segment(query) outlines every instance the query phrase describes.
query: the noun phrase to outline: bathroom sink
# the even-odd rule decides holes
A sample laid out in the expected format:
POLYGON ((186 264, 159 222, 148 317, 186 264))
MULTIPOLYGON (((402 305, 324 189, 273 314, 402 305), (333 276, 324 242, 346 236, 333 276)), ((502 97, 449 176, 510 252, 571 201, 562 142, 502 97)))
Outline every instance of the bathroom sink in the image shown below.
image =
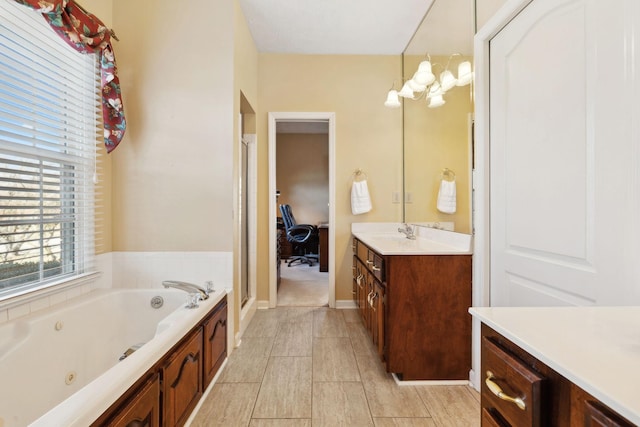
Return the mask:
POLYGON ((404 225, 395 223, 353 223, 352 228, 352 234, 373 249, 383 255, 460 255, 472 253, 472 236, 465 234, 425 227, 414 227, 416 240, 408 239, 405 235, 397 230, 404 225))

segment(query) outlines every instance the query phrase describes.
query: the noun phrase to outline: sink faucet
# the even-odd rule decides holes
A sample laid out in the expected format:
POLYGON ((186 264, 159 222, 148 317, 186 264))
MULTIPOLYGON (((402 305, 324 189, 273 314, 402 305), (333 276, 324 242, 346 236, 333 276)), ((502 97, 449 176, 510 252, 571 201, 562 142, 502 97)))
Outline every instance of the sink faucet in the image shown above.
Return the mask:
POLYGON ((162 281, 162 285, 166 288, 174 288, 182 290, 186 292, 191 293, 195 292, 200 294, 202 300, 208 299, 209 295, 209 291, 195 284, 180 281, 170 280, 162 281))
POLYGON ((405 234, 407 239, 414 240, 416 239, 414 232, 413 226, 410 225, 405 223, 403 226, 398 228, 398 232, 405 234))

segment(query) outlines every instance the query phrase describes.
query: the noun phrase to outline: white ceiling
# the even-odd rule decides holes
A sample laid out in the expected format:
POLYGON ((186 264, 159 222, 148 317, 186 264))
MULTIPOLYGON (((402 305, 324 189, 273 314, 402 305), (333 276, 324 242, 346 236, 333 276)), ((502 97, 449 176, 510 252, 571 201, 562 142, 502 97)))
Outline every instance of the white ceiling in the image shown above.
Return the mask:
MULTIPOLYGON (((434 0, 239 0, 259 52, 272 53, 315 54, 337 54, 398 55, 402 53, 434 0)), ((459 1, 461 0, 440 0, 442 2, 459 1)))
POLYGON ((432 55, 449 55, 453 53, 460 53, 469 56, 473 55, 473 39, 475 31, 474 24, 474 0, 436 0, 433 4, 421 25, 420 25, 404 53, 411 55, 424 55, 428 53, 432 55))

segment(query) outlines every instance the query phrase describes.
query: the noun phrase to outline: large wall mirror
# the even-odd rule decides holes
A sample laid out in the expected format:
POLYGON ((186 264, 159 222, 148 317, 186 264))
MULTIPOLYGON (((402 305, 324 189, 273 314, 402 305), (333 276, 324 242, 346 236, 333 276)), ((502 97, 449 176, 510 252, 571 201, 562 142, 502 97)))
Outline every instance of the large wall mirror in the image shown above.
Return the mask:
MULTIPOLYGON (((438 222, 443 223, 453 223, 455 231, 472 234, 472 139, 473 111, 472 84, 462 86, 454 86, 443 95, 444 104, 434 108, 430 108, 431 100, 424 92, 414 94, 414 99, 404 98, 404 221, 410 223, 438 222), (456 200, 454 214, 438 211, 438 197, 443 179, 448 181, 455 180, 456 200)), ((403 80, 411 79, 422 61, 430 58, 433 73, 437 79, 446 68, 458 77, 458 64, 467 60, 473 64, 473 37, 477 29, 503 4, 505 0, 434 0, 426 15, 403 54, 403 80)))
MULTIPOLYGON (((471 127, 473 108, 472 85, 455 86, 444 93, 442 106, 434 107, 433 96, 427 96, 427 91, 436 89, 441 73, 448 69, 457 77, 459 63, 472 60, 474 27, 474 0, 435 0, 403 54, 403 71, 405 80, 412 78, 422 62, 430 59, 431 69, 437 80, 425 92, 414 93, 414 99, 404 98, 404 183, 405 201, 404 210, 405 222, 412 223, 432 222, 453 223, 455 231, 471 234, 471 127), (456 210, 452 214, 438 210, 438 197, 443 180, 455 182, 455 208, 449 203, 446 211, 456 210)), ((452 188, 445 184, 444 193, 452 188)))

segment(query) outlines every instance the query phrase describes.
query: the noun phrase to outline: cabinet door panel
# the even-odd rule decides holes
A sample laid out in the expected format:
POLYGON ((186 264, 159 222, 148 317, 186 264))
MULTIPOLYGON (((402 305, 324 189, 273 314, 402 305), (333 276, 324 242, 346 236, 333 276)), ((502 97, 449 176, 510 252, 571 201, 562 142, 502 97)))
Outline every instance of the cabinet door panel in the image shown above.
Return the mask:
POLYGON ((634 427, 631 423, 622 418, 599 402, 595 401, 585 401, 584 426, 587 427, 634 427))
POLYGON ((211 315, 204 325, 204 384, 203 388, 207 387, 217 372, 227 355, 227 304, 224 303, 211 315))
POLYGON ((182 426, 202 394, 202 329, 199 329, 189 340, 174 353, 163 369, 163 378, 165 426, 182 426))
POLYGON ((378 352, 378 355, 382 358, 384 358, 384 334, 385 296, 385 288, 378 280, 373 280, 374 288, 372 299, 371 309, 372 325, 372 332, 373 340, 378 352))
POLYGON ((113 420, 106 425, 109 427, 160 427, 160 383, 159 376, 156 374, 147 382, 119 412, 113 420))

